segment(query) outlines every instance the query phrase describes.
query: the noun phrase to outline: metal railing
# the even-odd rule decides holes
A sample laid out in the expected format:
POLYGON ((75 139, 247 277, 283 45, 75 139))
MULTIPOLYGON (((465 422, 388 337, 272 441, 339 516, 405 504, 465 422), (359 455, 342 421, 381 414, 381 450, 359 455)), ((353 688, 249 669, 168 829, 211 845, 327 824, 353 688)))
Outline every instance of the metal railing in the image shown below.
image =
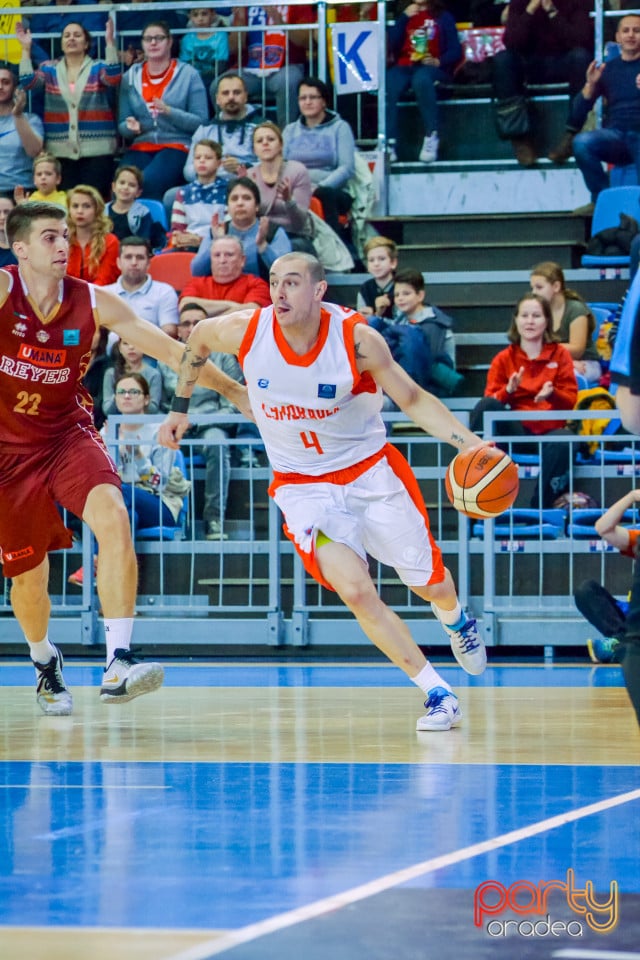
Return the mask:
MULTIPOLYGON (((281 530, 281 517, 267 493, 271 470, 266 466, 232 466, 229 499, 223 528, 228 539, 207 541, 202 521, 203 465, 198 461, 188 470, 192 483, 182 540, 163 535, 153 540, 134 539, 140 567, 136 641, 185 649, 290 645, 317 646, 363 644, 367 642, 354 620, 335 595, 309 578, 281 530)), ((487 520, 480 531, 478 524, 453 510, 445 495, 443 477, 454 451, 420 431, 401 414, 387 414, 394 444, 402 450, 416 474, 428 508, 432 532, 457 583, 461 601, 480 621, 489 645, 558 646, 582 642, 590 630, 575 609, 572 597, 576 584, 586 576, 601 580, 614 595, 625 596, 631 577, 629 560, 606 548, 594 532, 581 536, 572 531, 577 508, 569 507, 555 536, 549 540, 543 527, 523 535, 510 514, 500 520, 500 527, 487 520)), ((603 509, 628 491, 640 474, 640 441, 627 435, 593 437, 598 449, 589 459, 578 455, 586 438, 569 433, 560 437, 510 437, 499 441, 510 449, 526 440, 535 452, 550 442, 572 445, 569 492, 589 494, 603 509)), ((52 634, 89 645, 100 642, 99 603, 93 585, 93 542, 86 529, 80 529, 73 549, 51 554, 52 634), (81 591, 67 583, 68 574, 82 563, 85 580, 81 591)), ((437 646, 448 642, 426 605, 401 584, 394 572, 371 560, 371 572, 383 599, 408 621, 418 643, 437 646)), ((19 635, 11 614, 7 588, 0 602, 2 621, 0 645, 15 641, 19 635)), ((540 468, 534 463, 520 466, 521 489, 517 504, 527 505, 540 468)), ((228 447, 259 446, 258 440, 228 439, 228 447)), ((486 414, 487 430, 498 419, 515 418, 517 414, 486 414)), ((607 412, 568 414, 569 417, 606 419, 607 412)), ((184 444, 187 465, 194 446, 206 443, 199 440, 184 444)))

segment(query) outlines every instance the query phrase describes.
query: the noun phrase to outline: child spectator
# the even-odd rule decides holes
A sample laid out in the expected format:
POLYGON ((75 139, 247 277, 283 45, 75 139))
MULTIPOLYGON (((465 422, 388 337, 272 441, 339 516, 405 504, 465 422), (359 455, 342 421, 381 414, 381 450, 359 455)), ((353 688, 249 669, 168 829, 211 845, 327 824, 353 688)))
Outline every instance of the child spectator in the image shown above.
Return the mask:
POLYGON ((396 273, 394 289, 395 319, 390 322, 374 316, 369 323, 383 335, 389 346, 395 360, 425 389, 437 395, 451 396, 462 382, 463 377, 455 371, 455 344, 452 330, 453 320, 440 309, 424 303, 426 292, 423 276, 419 271, 408 269, 396 273))
POLYGON ((0 196, 0 268, 18 262, 9 244, 5 229, 6 221, 8 215, 15 205, 14 200, 10 193, 2 193, 0 196))
POLYGON ((17 186, 14 191, 14 197, 17 204, 28 200, 55 203, 67 209, 67 192, 58 189, 62 176, 62 170, 60 160, 56 157, 46 152, 42 152, 33 159, 33 178, 36 189, 32 192, 25 191, 23 187, 17 186))
POLYGON ((197 7, 190 10, 188 26, 192 29, 181 37, 179 60, 190 63, 200 74, 207 91, 212 82, 226 70, 229 58, 228 33, 213 27, 224 26, 224 20, 215 10, 205 7, 197 7))
POLYGON ((593 340, 596 324, 593 314, 577 292, 566 287, 564 273, 559 264, 549 261, 538 264, 531 271, 530 278, 531 290, 546 299, 550 304, 553 317, 553 332, 557 340, 566 346, 573 359, 575 372, 584 377, 591 386, 597 385, 603 373, 599 355, 593 340))
POLYGON ((367 268, 372 277, 361 286, 357 296, 357 310, 364 316, 376 316, 388 319, 393 319, 395 314, 394 305, 394 280, 398 262, 396 245, 393 240, 380 236, 369 238, 364 245, 364 252, 366 256, 367 268))
POLYGON ((436 84, 452 80, 455 69, 464 58, 454 18, 441 0, 416 0, 408 4, 389 29, 388 46, 395 62, 387 72, 387 135, 390 145, 390 162, 397 161, 396 145, 399 131, 398 103, 409 88, 414 90, 425 134, 418 160, 426 164, 437 160, 439 146, 436 84))
POLYGON ((165 248, 167 241, 166 233, 161 223, 154 221, 149 210, 138 198, 143 194, 144 178, 142 171, 134 165, 121 165, 116 170, 112 186, 112 190, 114 199, 107 204, 106 211, 112 222, 112 231, 119 240, 135 236, 149 241, 152 249, 165 248))
MULTIPOLYGON (((118 425, 118 445, 115 458, 120 476, 123 481, 122 494, 134 528, 162 526, 176 527, 185 496, 191 486, 175 463, 176 452, 160 445, 157 441, 158 423, 149 424, 125 422, 118 425)), ((124 415, 147 414, 151 413, 150 385, 143 374, 130 373, 117 378, 115 386, 115 413, 124 415)))
POLYGON ((177 249, 197 251, 203 238, 209 235, 212 218, 216 213, 221 221, 226 213, 227 199, 227 181, 217 175, 222 157, 222 148, 218 142, 204 138, 195 145, 193 159, 196 177, 193 182, 179 189, 173 204, 171 220, 171 245, 177 249))
POLYGON ((149 386, 149 403, 146 409, 146 413, 159 413, 162 394, 162 377, 160 371, 149 363, 142 352, 132 344, 120 338, 113 346, 111 352, 111 359, 114 365, 105 371, 103 383, 102 398, 102 407, 105 415, 108 416, 119 412, 115 399, 114 386, 122 377, 131 374, 140 375, 144 377, 149 386))
POLYGON ((69 207, 68 221, 69 229, 69 256, 67 274, 102 286, 115 282, 120 273, 117 263, 119 248, 118 240, 111 231, 112 222, 105 212, 105 203, 97 189, 91 185, 81 184, 70 190, 68 199, 69 207))

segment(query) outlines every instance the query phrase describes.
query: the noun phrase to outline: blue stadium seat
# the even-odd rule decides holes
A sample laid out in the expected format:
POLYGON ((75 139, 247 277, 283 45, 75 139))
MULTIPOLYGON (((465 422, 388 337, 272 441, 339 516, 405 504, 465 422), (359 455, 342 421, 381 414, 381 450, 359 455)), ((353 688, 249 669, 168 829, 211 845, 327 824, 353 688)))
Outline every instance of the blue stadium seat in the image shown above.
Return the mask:
MULTIPOLYGON (((575 539, 600 539, 595 526, 596 521, 604 514, 605 510, 601 508, 592 508, 590 509, 577 509, 572 512, 572 522, 567 525, 567 533, 575 539)), ((628 510, 624 514, 620 522, 624 526, 638 529, 637 516, 634 510, 628 510)))
POLYGON ((603 508, 579 508, 573 510, 571 514, 571 522, 568 523, 567 528, 568 534, 575 539, 589 539, 600 538, 595 528, 595 523, 605 512, 603 508))
MULTIPOLYGON (((499 516, 494 523, 494 535, 496 539, 509 539, 513 540, 528 539, 542 539, 547 540, 556 539, 564 534, 565 528, 565 514, 563 510, 551 508, 539 510, 533 509, 515 508, 499 516)), ((472 531, 473 535, 483 539, 484 533, 484 521, 476 521, 473 525, 472 531)))
MULTIPOLYGON (((630 186, 612 187, 601 191, 597 198, 592 223, 592 236, 607 228, 619 226, 621 213, 625 213, 637 219, 640 215, 640 186, 630 186)), ((609 267, 617 268, 629 265, 630 260, 629 256, 605 256, 584 254, 581 260, 581 266, 599 268, 603 270, 609 267)))
POLYGON ((140 202, 148 208, 153 220, 161 224, 165 231, 169 231, 169 225, 167 219, 165 208, 162 202, 158 200, 141 197, 139 197, 140 202))

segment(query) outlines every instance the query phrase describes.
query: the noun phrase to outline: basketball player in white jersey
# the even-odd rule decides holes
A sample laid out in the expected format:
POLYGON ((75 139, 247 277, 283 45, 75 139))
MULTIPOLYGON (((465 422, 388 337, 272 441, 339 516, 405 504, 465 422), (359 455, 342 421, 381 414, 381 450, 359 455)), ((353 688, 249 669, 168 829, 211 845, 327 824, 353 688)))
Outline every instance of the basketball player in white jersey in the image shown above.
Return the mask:
POLYGON ((186 345, 172 409, 160 432, 160 441, 175 449, 188 426, 188 403, 201 367, 213 350, 237 354, 244 372, 252 409, 276 477, 269 491, 284 514, 286 532, 295 545, 308 572, 322 584, 336 591, 357 619, 369 639, 426 694, 426 714, 417 721, 417 730, 448 730, 461 722, 461 712, 456 695, 423 655, 406 625, 378 596, 366 562, 367 554, 396 569, 402 581, 429 603, 448 634, 458 663, 469 673, 479 675, 486 667, 486 653, 474 621, 462 612, 452 578, 430 533, 426 511, 416 480, 403 456, 388 443, 380 413, 383 389, 410 418, 435 437, 461 450, 481 443, 438 399, 421 389, 392 358, 384 339, 353 310, 322 301, 327 288, 321 263, 309 254, 291 253, 277 259, 270 270, 271 307, 245 310, 199 322, 186 345))

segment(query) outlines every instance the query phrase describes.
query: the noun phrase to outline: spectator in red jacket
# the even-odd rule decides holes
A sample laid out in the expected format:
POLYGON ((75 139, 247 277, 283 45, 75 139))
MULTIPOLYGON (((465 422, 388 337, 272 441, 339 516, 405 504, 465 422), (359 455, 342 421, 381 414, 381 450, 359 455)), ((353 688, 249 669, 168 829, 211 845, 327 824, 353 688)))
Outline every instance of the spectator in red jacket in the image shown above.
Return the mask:
MULTIPOLYGON (((518 302, 508 334, 510 345, 495 356, 488 372, 484 398, 473 409, 470 420, 470 430, 481 433, 484 411, 521 411, 572 410, 577 400, 577 385, 571 355, 565 346, 557 342, 553 333, 553 316, 548 301, 536 294, 527 293, 518 302)), ((570 448, 568 444, 542 444, 540 494, 537 485, 531 503, 532 507, 552 507, 556 499, 569 487, 570 448)), ((495 433, 503 436, 546 435, 567 433, 566 420, 528 420, 496 421, 495 433)), ((537 451, 537 444, 526 443, 514 446, 529 452, 537 451)))
POLYGON ((68 195, 69 255, 67 271, 69 276, 86 280, 101 286, 114 283, 120 275, 120 270, 117 264, 119 253, 119 243, 117 237, 111 232, 112 222, 105 212, 105 203, 97 189, 91 185, 81 184, 73 188, 68 195))
POLYGON ((194 277, 182 290, 180 305, 186 302, 195 303, 203 307, 209 316, 216 316, 246 307, 262 307, 270 305, 271 301, 268 283, 256 276, 243 272, 246 258, 241 243, 238 238, 228 235, 214 240, 211 245, 211 277, 194 277))

